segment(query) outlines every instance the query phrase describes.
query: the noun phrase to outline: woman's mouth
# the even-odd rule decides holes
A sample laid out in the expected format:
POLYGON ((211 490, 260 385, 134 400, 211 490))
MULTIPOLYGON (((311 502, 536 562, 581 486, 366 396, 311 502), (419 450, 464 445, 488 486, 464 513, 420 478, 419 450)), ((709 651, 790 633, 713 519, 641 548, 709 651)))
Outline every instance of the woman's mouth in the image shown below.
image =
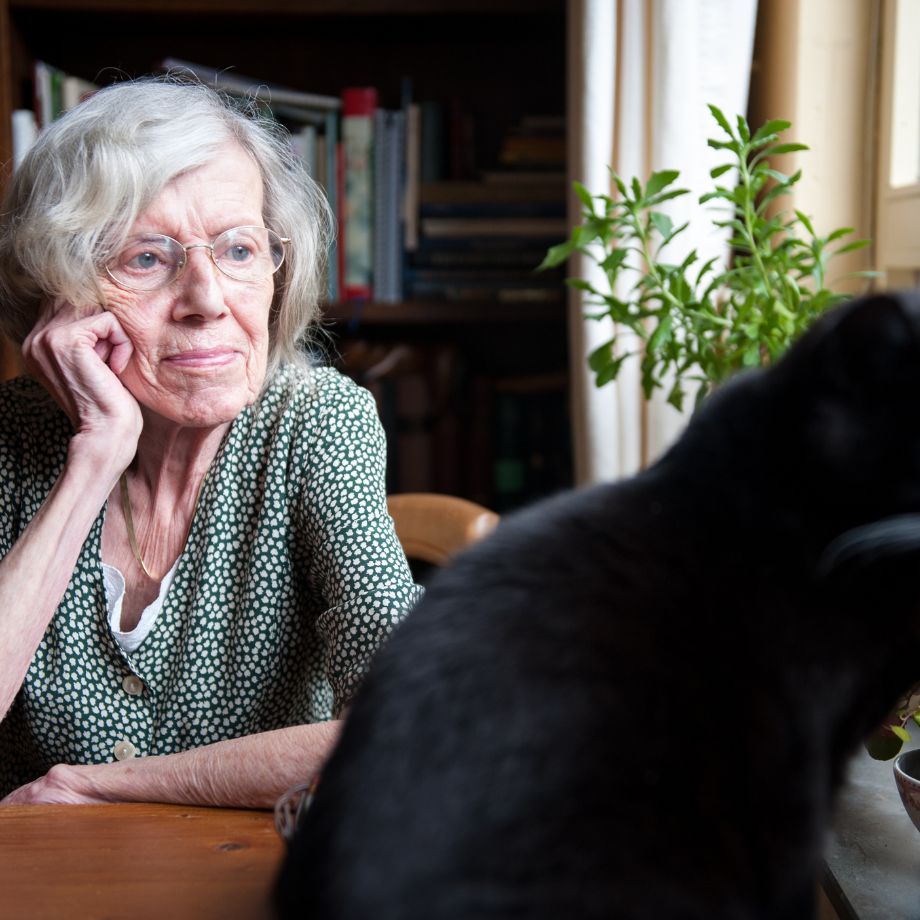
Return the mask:
POLYGON ((218 347, 216 348, 199 348, 182 351, 169 356, 163 359, 166 364, 187 369, 201 368, 203 369, 224 367, 238 358, 240 353, 236 350, 231 348, 218 347))

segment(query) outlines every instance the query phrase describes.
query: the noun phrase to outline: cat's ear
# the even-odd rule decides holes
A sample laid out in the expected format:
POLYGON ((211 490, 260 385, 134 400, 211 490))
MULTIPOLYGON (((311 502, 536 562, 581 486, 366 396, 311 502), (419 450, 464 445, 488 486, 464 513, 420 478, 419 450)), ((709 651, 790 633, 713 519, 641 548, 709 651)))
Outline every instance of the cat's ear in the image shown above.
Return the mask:
POLYGON ((836 537, 825 549, 819 561, 817 575, 821 580, 843 580, 882 577, 889 576, 902 571, 915 580, 920 560, 920 514, 907 514, 887 518, 853 528, 836 537))
POLYGON ((895 389, 908 389, 913 396, 920 379, 920 294, 912 291, 875 294, 854 300, 829 311, 802 339, 802 348, 791 350, 788 356, 790 367, 799 369, 809 379, 822 381, 830 390, 839 394, 858 393, 863 398, 889 394, 895 389))

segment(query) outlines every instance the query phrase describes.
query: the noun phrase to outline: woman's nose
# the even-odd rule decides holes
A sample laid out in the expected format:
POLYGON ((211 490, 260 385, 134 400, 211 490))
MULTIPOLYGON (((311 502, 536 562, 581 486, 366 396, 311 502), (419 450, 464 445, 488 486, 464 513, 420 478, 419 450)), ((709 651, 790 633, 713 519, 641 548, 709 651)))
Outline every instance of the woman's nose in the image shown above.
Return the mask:
POLYGON ((175 318, 186 318, 197 316, 206 319, 218 318, 228 312, 221 283, 222 276, 212 259, 209 250, 204 247, 196 247, 187 251, 187 263, 184 270, 175 283, 179 290, 174 309, 175 318))

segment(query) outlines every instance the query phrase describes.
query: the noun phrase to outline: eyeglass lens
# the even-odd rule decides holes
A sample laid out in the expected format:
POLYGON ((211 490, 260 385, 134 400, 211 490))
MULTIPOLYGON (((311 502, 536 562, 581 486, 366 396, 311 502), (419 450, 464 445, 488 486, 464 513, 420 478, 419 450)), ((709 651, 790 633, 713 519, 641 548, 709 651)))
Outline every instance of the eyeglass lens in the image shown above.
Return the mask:
POLYGON ((168 285, 183 271, 188 258, 188 249, 207 248, 214 263, 222 273, 236 280, 252 282, 262 280, 277 271, 284 259, 284 240, 273 231, 262 227, 236 227, 223 232, 209 244, 190 244, 186 246, 171 237, 163 235, 145 235, 130 239, 114 260, 106 266, 107 273, 116 281, 131 289, 149 291, 168 285))

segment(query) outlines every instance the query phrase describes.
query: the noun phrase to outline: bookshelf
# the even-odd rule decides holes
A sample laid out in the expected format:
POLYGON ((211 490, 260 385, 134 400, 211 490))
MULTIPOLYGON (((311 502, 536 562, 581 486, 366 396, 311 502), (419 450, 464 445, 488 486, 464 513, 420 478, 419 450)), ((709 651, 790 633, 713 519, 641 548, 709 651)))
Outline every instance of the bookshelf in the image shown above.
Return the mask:
MULTIPOLYGON (((452 179, 469 181, 499 166, 510 127, 533 115, 562 118, 565 104, 565 0, 0 0, 0 161, 7 170, 12 157, 11 113, 32 106, 34 61, 42 60, 72 75, 101 84, 154 71, 164 58, 178 58, 312 93, 339 96, 347 86, 375 86, 382 107, 398 108, 407 76, 415 99, 442 102, 444 118, 452 120, 444 153, 452 179)), ((565 415, 566 330, 563 301, 507 302, 478 293, 469 299, 432 298, 409 290, 401 302, 334 302, 325 309, 326 356, 364 383, 368 370, 378 373, 382 353, 411 354, 392 379, 373 379, 394 455, 391 488, 430 488, 462 495, 503 510, 570 483, 569 443, 554 446, 556 478, 543 476, 540 490, 503 495, 495 468, 495 442, 501 441, 506 460, 518 450, 521 466, 550 447, 521 440, 516 446, 497 427, 496 407, 515 399, 536 404, 547 393, 546 411, 565 415), (415 436, 414 453, 423 455, 422 433, 433 442, 413 475, 399 467, 400 442, 415 436), (417 419, 402 418, 397 394, 415 390, 417 419), (436 390, 439 405, 422 406, 436 390)), ((566 439, 564 417, 552 437, 566 439)))

